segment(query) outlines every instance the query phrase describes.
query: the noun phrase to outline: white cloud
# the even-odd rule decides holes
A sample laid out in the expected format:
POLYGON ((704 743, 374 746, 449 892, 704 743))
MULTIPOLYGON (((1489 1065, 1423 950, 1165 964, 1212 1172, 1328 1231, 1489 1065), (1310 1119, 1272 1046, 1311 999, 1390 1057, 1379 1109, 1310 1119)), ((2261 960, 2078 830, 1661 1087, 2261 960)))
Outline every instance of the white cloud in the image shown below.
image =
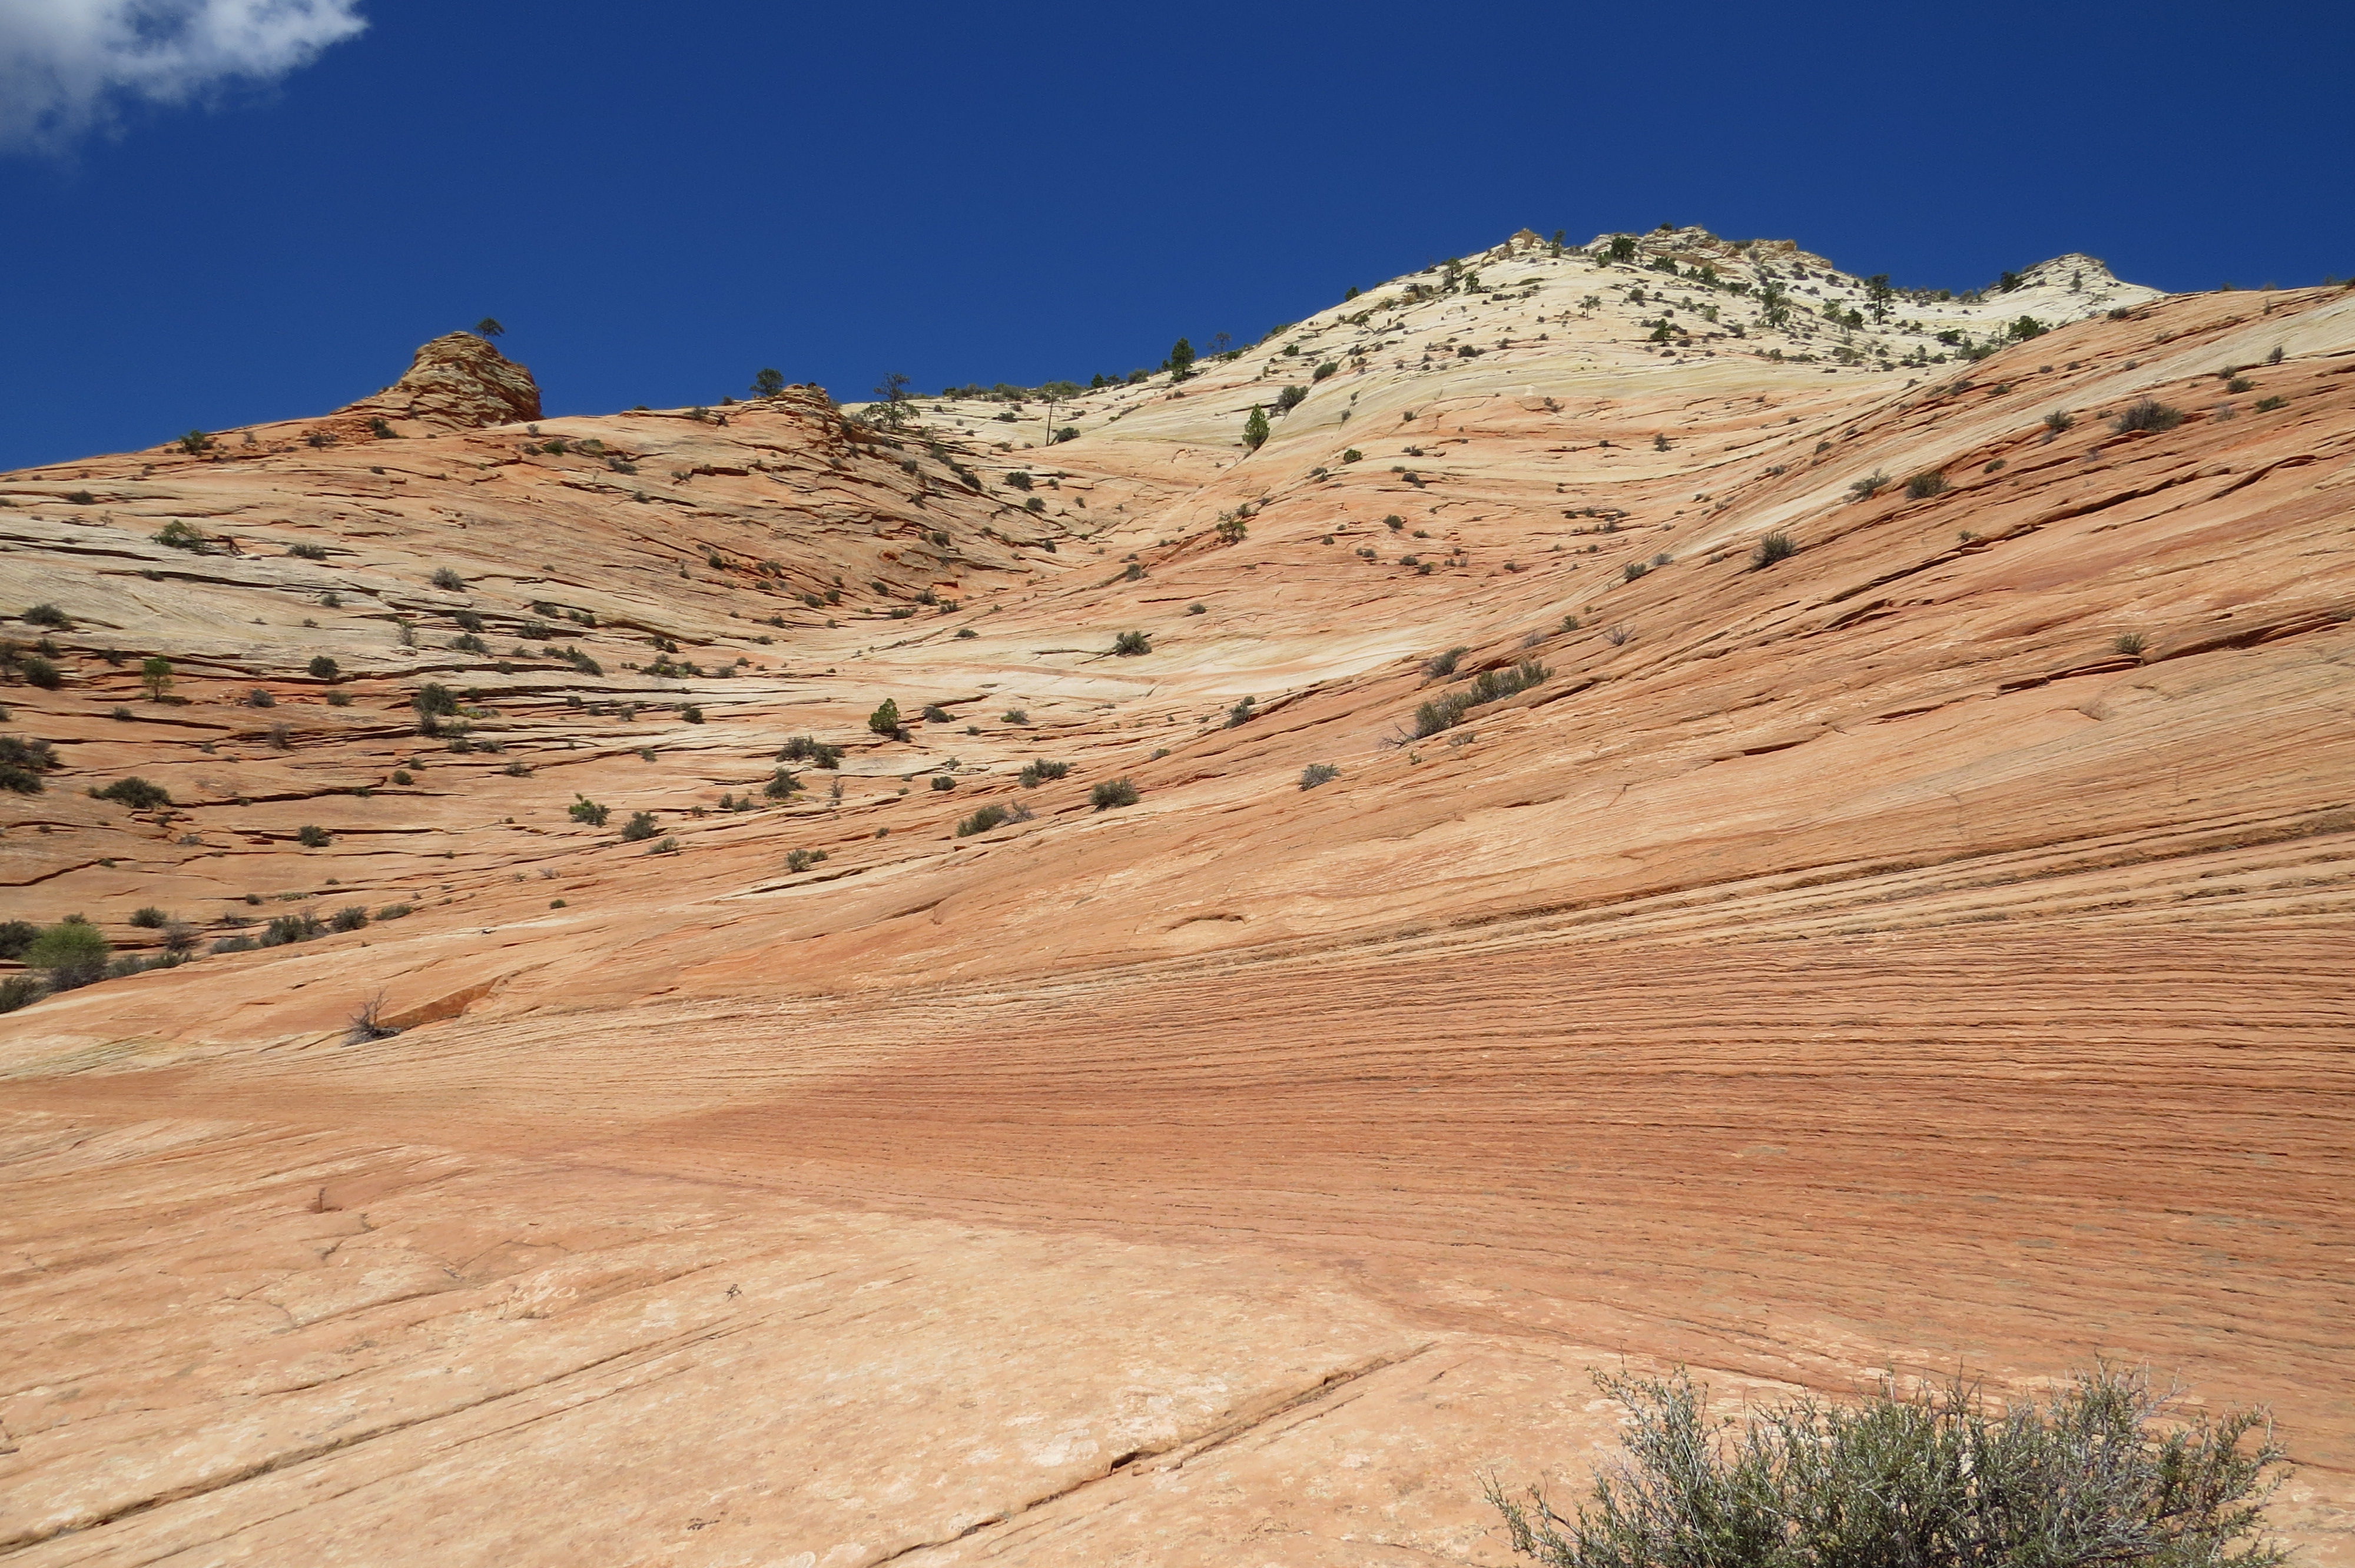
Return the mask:
POLYGON ((265 81, 308 64, 327 48, 366 29, 354 0, 0 0, 0 146, 56 146, 111 119, 117 108, 133 101, 176 103, 197 98, 240 79, 265 81))

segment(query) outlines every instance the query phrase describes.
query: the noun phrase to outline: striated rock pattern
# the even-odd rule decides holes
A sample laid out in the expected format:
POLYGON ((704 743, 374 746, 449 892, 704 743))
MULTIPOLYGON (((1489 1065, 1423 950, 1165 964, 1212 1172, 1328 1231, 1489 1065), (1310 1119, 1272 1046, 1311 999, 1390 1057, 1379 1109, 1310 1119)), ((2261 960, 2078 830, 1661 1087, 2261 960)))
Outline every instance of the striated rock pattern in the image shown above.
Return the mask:
POLYGON ((6 725, 56 755, 35 793, 0 793, 0 920, 86 916, 123 955, 160 957, 182 921, 197 957, 52 995, 0 1017, 0 1552, 26 1563, 1339 1564, 1508 1561, 1480 1477, 1581 1488, 1614 1431, 1589 1369, 1680 1361, 1734 1394, 1963 1369, 2021 1388, 2098 1356, 2151 1365, 2213 1403, 2267 1402, 2301 1468, 2272 1515, 2307 1563, 2355 1562, 2354 1053, 2355 293, 2326 289, 2160 297, 2065 256, 1982 298, 1888 295, 1796 247, 1678 231, 1561 250, 1535 236, 1383 286, 1199 367, 1055 398, 916 398, 896 426, 806 388, 720 408, 316 434, 307 421, 0 477, 6 725), (136 776, 169 803, 91 796, 136 776))
POLYGON ((382 418, 405 435, 425 431, 473 429, 536 420, 542 413, 538 388, 527 369, 506 359, 487 340, 472 333, 457 332, 432 340, 420 348, 410 369, 392 387, 348 406, 331 418, 336 425, 382 418))

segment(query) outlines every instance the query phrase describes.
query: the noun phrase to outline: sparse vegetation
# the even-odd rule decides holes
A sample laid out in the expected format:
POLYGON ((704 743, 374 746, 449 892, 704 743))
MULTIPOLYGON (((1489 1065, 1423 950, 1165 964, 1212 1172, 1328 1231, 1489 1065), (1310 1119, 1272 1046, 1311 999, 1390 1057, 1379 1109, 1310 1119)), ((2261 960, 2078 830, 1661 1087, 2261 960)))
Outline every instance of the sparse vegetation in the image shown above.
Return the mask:
POLYGON ((1066 777, 1071 770, 1069 763, 1041 759, 1034 759, 1025 765, 1017 775, 1018 781, 1025 788, 1034 788, 1042 782, 1059 780, 1066 777))
POLYGON ((332 835, 325 828, 313 824, 304 824, 298 829, 297 840, 305 848, 326 848, 332 842, 332 835))
POLYGON ((1458 645, 1424 661, 1421 670, 1427 680, 1443 680, 1452 677, 1455 673, 1461 657, 1469 651, 1467 646, 1458 645))
POLYGON ((1340 777, 1340 770, 1337 766, 1325 763, 1309 764, 1299 777, 1299 789, 1305 791, 1340 777))
POLYGON ((895 700, 887 697, 868 716, 868 726, 872 733, 889 739, 900 740, 906 738, 906 733, 901 724, 900 711, 895 700))
POLYGON ((74 916, 41 930, 24 950, 21 959, 28 969, 43 972, 50 991, 66 991, 91 984, 104 978, 112 947, 94 927, 74 916))
POLYGON ((1139 798, 1138 790, 1131 779, 1122 779, 1098 782, 1091 791, 1091 804, 1095 810, 1101 810, 1135 805, 1139 798))
POLYGON ((2264 1536, 2262 1510, 2285 1460, 2263 1410, 2209 1414, 2153 1392, 2146 1376, 2102 1367, 2049 1396, 1997 1403, 1961 1380, 1906 1394, 1889 1385, 1849 1406, 1806 1397, 1754 1408, 1745 1420, 1718 1417, 1682 1371, 1656 1378, 1597 1375, 1598 1386, 1629 1411, 1625 1458, 1600 1469, 1589 1501, 1566 1518, 1533 1489, 1526 1501, 1507 1496, 1493 1477, 1486 1487, 1516 1552, 1556 1568, 1757 1568, 1900 1564, 1912 1568, 2277 1568, 2288 1554, 2264 1536))
POLYGON ((1788 533, 1774 531, 1764 535, 1751 554, 1751 570, 1764 569, 1796 554, 1796 546, 1788 533))
POLYGON ((999 805, 992 804, 982 807, 957 823, 954 830, 955 837, 965 837, 986 832, 1007 821, 1010 814, 1007 809, 999 805))
POLYGON ((621 839, 626 842, 639 842, 655 838, 658 832, 654 815, 646 811, 637 811, 631 816, 621 832, 621 839))
POLYGON ((1415 715, 1413 737, 1423 738, 1457 726, 1469 709, 1502 699, 1535 686, 1549 677, 1551 671, 1533 659, 1508 669, 1482 671, 1463 691, 1446 694, 1420 705, 1415 715))
POLYGON ((1946 491, 1950 486, 1942 472, 1929 471, 1915 475, 1907 481, 1905 493, 1910 500, 1920 500, 1935 496, 1946 491))
POLYGON ((778 761, 805 761, 822 769, 837 769, 844 754, 842 750, 805 735, 791 738, 783 746, 777 755, 778 761))
POLYGON ((152 810, 171 805, 171 798, 167 790, 139 777, 132 776, 115 781, 102 788, 92 788, 90 792, 93 798, 115 801, 135 811, 152 810))
POLYGON ((1873 498, 1891 482, 1886 475, 1878 471, 1871 474, 1852 482, 1849 488, 1852 499, 1859 502, 1873 498))
POLYGON ((61 767, 50 743, 43 739, 0 735, 0 789, 21 794, 38 794, 46 789, 43 775, 61 767))
POLYGON ((610 813, 609 808, 577 793, 575 800, 568 809, 568 816, 571 821, 600 829, 607 824, 610 813))
POLYGON ((781 766, 773 769, 762 792, 769 800, 781 802, 789 801, 792 796, 805 789, 793 773, 781 766))
POLYGON ((822 850, 817 851, 797 848, 789 852, 785 858, 785 869, 790 873, 797 874, 828 859, 828 853, 822 850))
POLYGON ((2146 649, 2146 638, 2141 632, 2129 631, 2117 635, 2113 641, 2113 647, 2115 652, 2125 656, 2139 657, 2146 649))
POLYGON ((400 1031, 383 1022, 385 995, 380 990, 362 1002, 350 1016, 345 1036, 346 1044, 360 1044, 397 1035, 400 1031))
POLYGON ((2112 419, 2113 430, 2119 434, 2137 432, 2161 432, 2173 429, 2182 422, 2183 417, 2180 411, 2147 397, 2134 403, 2112 419))
POLYGON ((1136 656, 1152 652, 1152 642, 1145 631, 1128 630, 1118 633, 1112 652, 1118 656, 1136 656))

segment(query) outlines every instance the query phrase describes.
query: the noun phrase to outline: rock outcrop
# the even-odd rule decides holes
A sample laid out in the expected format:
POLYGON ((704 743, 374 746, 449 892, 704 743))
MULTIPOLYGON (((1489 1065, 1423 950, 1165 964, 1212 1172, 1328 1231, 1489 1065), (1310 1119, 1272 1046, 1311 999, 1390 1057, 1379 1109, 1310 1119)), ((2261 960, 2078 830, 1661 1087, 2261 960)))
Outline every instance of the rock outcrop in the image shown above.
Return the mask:
POLYGON ((456 331, 421 345, 409 370, 391 387, 337 410, 332 418, 338 425, 382 418, 403 435, 473 429, 534 421, 541 418, 540 391, 527 368, 506 358, 489 341, 473 333, 456 331))

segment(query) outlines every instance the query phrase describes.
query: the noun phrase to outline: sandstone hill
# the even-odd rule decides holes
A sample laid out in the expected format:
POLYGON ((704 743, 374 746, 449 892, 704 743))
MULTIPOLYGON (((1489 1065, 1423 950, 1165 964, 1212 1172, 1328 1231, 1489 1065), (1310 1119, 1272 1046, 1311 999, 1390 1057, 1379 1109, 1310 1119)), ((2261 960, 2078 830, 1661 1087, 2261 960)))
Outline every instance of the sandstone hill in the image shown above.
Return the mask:
POLYGON ((1582 1478, 1614 1431, 1588 1369, 1681 1361, 1731 1392, 1964 1369, 2019 1387, 2099 1357, 2150 1364, 2214 1401, 2268 1401, 2302 1469, 2274 1513, 2307 1563, 2355 1562, 2354 1193, 2355 294, 2336 288, 2162 297, 2072 255, 1958 300, 1880 288, 1794 246, 1678 231, 1565 246, 1533 237, 1363 292, 1251 345, 1099 387, 996 388, 842 410, 814 387, 705 408, 544 418, 528 372, 464 334, 429 343, 400 384, 331 415, 0 476, 3 920, 93 927, 119 971, 1 1017, 0 1556, 12 1563, 1351 1564, 1508 1561, 1479 1477, 1582 1478))

